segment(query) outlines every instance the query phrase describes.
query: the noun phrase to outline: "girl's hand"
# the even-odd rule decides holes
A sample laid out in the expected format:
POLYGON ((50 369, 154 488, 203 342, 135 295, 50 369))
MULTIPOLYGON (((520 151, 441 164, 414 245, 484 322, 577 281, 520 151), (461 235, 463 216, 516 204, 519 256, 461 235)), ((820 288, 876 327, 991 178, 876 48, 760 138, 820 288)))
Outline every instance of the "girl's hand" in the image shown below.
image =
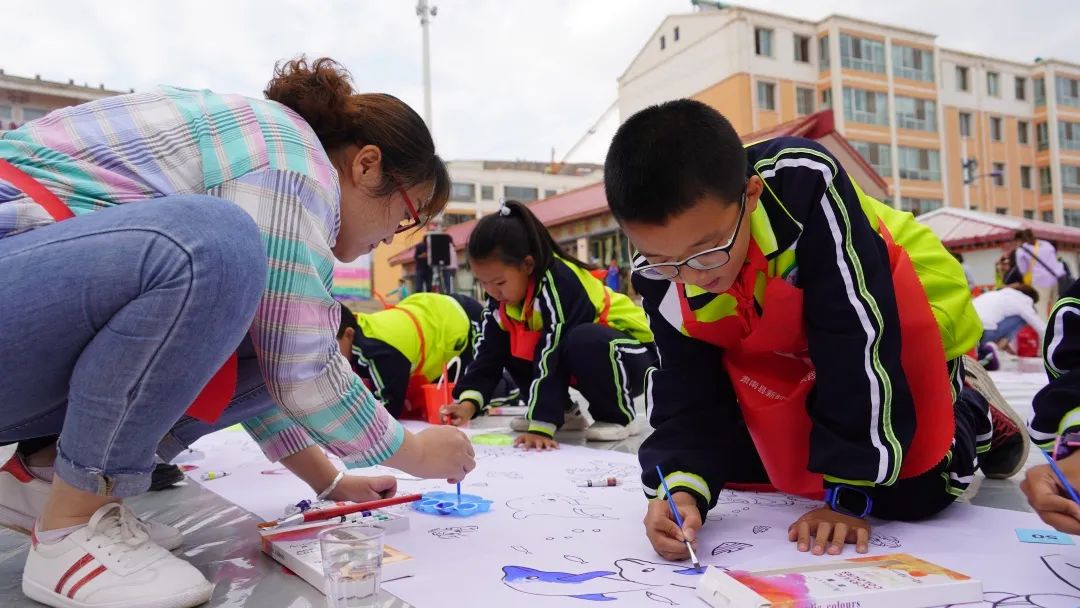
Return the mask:
POLYGON ((554 439, 544 436, 532 433, 527 433, 517 437, 514 442, 514 447, 523 447, 524 450, 536 449, 540 451, 544 451, 550 449, 558 449, 559 445, 554 439))
POLYGON ((476 406, 470 399, 465 401, 457 402, 444 406, 440 410, 440 414, 446 418, 452 426, 462 426, 469 422, 475 415, 476 411, 476 406))

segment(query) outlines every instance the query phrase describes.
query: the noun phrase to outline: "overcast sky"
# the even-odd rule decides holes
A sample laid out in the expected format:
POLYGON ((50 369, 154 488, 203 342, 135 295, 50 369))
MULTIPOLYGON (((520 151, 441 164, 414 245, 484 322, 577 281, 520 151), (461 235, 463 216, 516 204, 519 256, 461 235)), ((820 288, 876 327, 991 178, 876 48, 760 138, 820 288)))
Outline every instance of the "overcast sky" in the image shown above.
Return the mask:
MULTIPOLYGON (((4 23, 0 46, 0 66, 9 73, 65 81, 69 78, 123 90, 169 84, 259 96, 276 60, 302 53, 333 56, 352 70, 359 90, 396 94, 422 113, 421 38, 414 0, 100 0, 0 0, 4 23)), ((433 0, 439 11, 431 26, 434 133, 441 154, 447 158, 549 159, 553 147, 560 158, 616 98, 616 79, 666 15, 692 11, 690 0, 433 0)), ((810 19, 837 13, 937 33, 939 45, 1026 62, 1040 56, 1080 62, 1080 3, 1063 0, 906 0, 898 3, 875 0, 804 0, 784 2, 744 0, 739 4, 810 19)), ((573 160, 602 161, 606 141, 603 134, 590 139, 573 160)))

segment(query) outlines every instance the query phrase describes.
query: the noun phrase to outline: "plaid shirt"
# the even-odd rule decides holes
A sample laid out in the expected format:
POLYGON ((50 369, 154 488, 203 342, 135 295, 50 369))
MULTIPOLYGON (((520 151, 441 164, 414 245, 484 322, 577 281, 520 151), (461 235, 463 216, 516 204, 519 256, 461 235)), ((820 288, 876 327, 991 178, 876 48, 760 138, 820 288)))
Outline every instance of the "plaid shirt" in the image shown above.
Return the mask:
MULTIPOLYGON (((114 97, 59 110, 0 136, 0 155, 43 184, 78 216, 122 203, 186 194, 204 194, 235 202, 255 219, 265 243, 269 267, 268 280, 250 332, 270 394, 278 407, 245 423, 268 457, 275 461, 318 442, 351 466, 368 466, 385 460, 401 446, 405 432, 364 386, 341 354, 335 338, 341 317, 330 291, 334 257, 330 249, 338 234, 340 193, 337 175, 313 131, 299 116, 278 103, 237 96, 165 87, 148 92, 114 97)), ((20 191, 0 179, 0 239, 54 222, 50 216, 20 191)))

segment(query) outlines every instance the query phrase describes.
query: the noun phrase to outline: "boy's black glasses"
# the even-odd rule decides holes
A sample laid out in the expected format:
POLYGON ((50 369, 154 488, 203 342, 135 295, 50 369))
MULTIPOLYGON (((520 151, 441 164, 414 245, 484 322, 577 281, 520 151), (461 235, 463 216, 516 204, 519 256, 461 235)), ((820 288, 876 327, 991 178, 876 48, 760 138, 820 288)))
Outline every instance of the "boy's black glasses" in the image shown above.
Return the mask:
POLYGON ((634 269, 634 272, 645 278, 656 280, 669 280, 678 276, 681 266, 686 265, 695 270, 704 271, 716 269, 725 266, 731 259, 730 253, 736 242, 742 222, 746 203, 745 189, 741 198, 739 211, 735 229, 728 242, 723 245, 702 251, 678 262, 650 264, 634 269))

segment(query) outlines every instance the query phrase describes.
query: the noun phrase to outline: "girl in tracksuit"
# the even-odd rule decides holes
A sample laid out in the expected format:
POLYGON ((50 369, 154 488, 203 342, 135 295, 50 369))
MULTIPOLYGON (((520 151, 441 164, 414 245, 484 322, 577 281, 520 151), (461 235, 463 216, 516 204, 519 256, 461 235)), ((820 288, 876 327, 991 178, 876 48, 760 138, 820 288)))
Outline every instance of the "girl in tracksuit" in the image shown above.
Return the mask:
POLYGON ((596 422, 587 432, 587 439, 606 441, 628 438, 635 415, 633 398, 642 393, 646 372, 655 362, 653 338, 643 311, 624 295, 613 292, 590 274, 588 266, 564 252, 536 216, 524 205, 511 200, 495 214, 481 219, 472 233, 468 245, 469 264, 477 281, 490 295, 474 360, 453 392, 457 402, 449 414, 457 424, 483 412, 493 389, 505 367, 523 390, 528 409, 526 434, 517 438, 515 445, 545 449, 558 446, 553 437, 571 406, 568 388, 575 386, 589 403, 590 413, 596 422))

